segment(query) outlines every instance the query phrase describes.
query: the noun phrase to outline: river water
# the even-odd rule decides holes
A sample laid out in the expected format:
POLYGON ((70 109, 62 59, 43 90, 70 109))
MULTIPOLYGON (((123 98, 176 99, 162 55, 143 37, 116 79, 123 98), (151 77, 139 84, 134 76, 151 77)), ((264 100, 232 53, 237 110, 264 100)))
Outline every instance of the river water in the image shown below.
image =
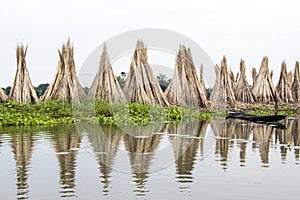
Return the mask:
POLYGON ((236 120, 215 120, 174 124, 152 124, 146 127, 125 127, 119 128, 88 125, 47 127, 39 128, 0 128, 0 199, 6 200, 15 199, 32 199, 36 200, 71 199, 231 199, 299 199, 300 164, 300 119, 285 119, 286 129, 280 129, 275 127, 236 120))

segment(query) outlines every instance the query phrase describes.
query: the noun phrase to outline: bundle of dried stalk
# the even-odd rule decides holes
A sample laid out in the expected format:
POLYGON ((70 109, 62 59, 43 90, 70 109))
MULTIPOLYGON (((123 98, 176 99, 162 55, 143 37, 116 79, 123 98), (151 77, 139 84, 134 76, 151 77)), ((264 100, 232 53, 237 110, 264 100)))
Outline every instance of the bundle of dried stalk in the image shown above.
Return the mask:
POLYGON ((117 79, 114 74, 113 71, 108 54, 106 44, 104 44, 103 50, 100 61, 98 71, 91 86, 88 93, 88 97, 95 100, 95 99, 111 103, 118 103, 125 102, 126 100, 125 96, 119 84, 117 79))
POLYGON ((253 67, 252 70, 252 80, 253 78, 252 86, 252 88, 255 82, 257 77, 257 73, 256 68, 253 67))
POLYGON ((169 102, 162 91, 158 83, 148 62, 147 49, 142 41, 137 41, 136 49, 135 50, 130 67, 130 70, 124 84, 123 91, 128 101, 132 102, 136 102, 144 104, 152 105, 169 106, 169 102))
POLYGON ((200 74, 200 80, 199 80, 193 61, 190 49, 186 49, 185 45, 181 45, 178 53, 176 57, 176 61, 174 74, 171 82, 165 92, 166 96, 168 100, 172 105, 183 106, 192 106, 204 108, 208 108, 209 104, 207 98, 206 88, 205 87, 203 73, 203 66, 201 67, 200 74))
POLYGON ((260 69, 258 75, 253 79, 255 80, 253 85, 252 88, 252 92, 256 100, 257 101, 266 103, 273 102, 277 102, 281 101, 278 95, 277 94, 274 86, 272 80, 269 70, 268 63, 268 58, 269 57, 265 56, 262 61, 260 69))
POLYGON ((229 69, 229 74, 230 86, 232 89, 235 95, 236 89, 237 91, 237 87, 238 73, 236 77, 231 69, 229 69))
POLYGON ((300 74, 299 65, 299 61, 297 61, 295 65, 294 74, 294 79, 292 85, 292 89, 293 97, 295 102, 299 102, 300 98, 300 74))
POLYGON ((14 100, 22 104, 31 103, 38 103, 39 101, 35 90, 31 82, 31 81, 28 70, 27 69, 25 57, 26 57, 27 49, 23 44, 19 44, 21 45, 17 45, 16 51, 17 63, 17 70, 15 76, 14 81, 11 88, 9 96, 9 99, 14 100))
POLYGON ((62 50, 58 51, 60 59, 59 60, 57 70, 53 80, 41 98, 42 101, 53 100, 59 100, 70 103, 70 102, 74 103, 78 103, 82 102, 85 98, 85 93, 79 82, 79 81, 76 75, 75 65, 74 58, 74 50, 70 43, 70 39, 68 39, 67 43, 62 46, 62 50))
POLYGON ((216 79, 213 90, 211 96, 212 109, 225 109, 229 106, 230 107, 234 107, 235 105, 236 99, 233 91, 231 87, 231 84, 229 78, 227 66, 227 62, 225 56, 224 56, 221 63, 221 67, 220 68, 217 64, 215 68, 216 74, 216 79))
POLYGON ((241 60, 240 65, 240 75, 237 83, 237 87, 235 93, 236 100, 241 102, 248 103, 253 103, 254 101, 254 97, 251 91, 246 77, 245 68, 245 64, 244 60, 241 60))
POLYGON ((0 88, 0 103, 3 102, 7 101, 8 100, 8 96, 6 94, 3 90, 4 89, 0 88))
POLYGON ((280 77, 278 83, 276 87, 276 91, 278 95, 282 101, 288 103, 292 103, 294 102, 292 92, 289 78, 287 72, 286 66, 286 62, 284 60, 282 63, 280 77))

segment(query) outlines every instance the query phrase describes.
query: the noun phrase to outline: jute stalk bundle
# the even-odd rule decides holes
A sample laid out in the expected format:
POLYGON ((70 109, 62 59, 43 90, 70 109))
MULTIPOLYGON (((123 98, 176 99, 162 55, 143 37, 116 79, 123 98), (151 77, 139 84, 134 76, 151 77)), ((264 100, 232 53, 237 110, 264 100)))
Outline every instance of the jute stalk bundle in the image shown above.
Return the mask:
POLYGON ((106 44, 105 44, 103 48, 103 50, 100 61, 98 71, 95 77, 91 87, 89 90, 88 95, 89 98, 103 101, 111 103, 121 103, 126 101, 126 99, 120 86, 117 79, 114 74, 113 71, 108 54, 106 44))
POLYGON ((31 103, 35 103, 39 102, 36 92, 31 82, 31 81, 28 70, 27 71, 26 61, 25 59, 27 51, 27 47, 23 47, 25 46, 21 44, 19 45, 18 45, 16 49, 17 65, 17 69, 13 83, 10 91, 9 98, 10 99, 14 100, 22 104, 31 103))
POLYGON ((53 80, 41 98, 42 101, 53 100, 60 100, 66 102, 78 103, 82 102, 85 98, 85 93, 79 82, 79 81, 76 75, 75 65, 74 58, 74 50, 71 44, 69 39, 66 44, 63 45, 61 51, 58 51, 60 59, 59 60, 57 70, 53 80))
POLYGON ((170 84, 166 90, 165 93, 168 100, 172 105, 183 106, 193 106, 203 108, 208 108, 209 104, 207 98, 206 88, 205 87, 203 73, 203 67, 201 67, 200 72, 200 81, 197 75, 196 69, 194 65, 190 49, 186 49, 186 46, 181 45, 178 53, 176 57, 175 71, 174 72, 173 78, 170 84))
POLYGON ((148 62, 147 49, 142 41, 138 41, 136 47, 132 60, 130 67, 130 70, 124 84, 123 91, 128 101, 132 102, 136 102, 144 104, 152 105, 169 106, 169 102, 162 91, 158 83, 148 62))

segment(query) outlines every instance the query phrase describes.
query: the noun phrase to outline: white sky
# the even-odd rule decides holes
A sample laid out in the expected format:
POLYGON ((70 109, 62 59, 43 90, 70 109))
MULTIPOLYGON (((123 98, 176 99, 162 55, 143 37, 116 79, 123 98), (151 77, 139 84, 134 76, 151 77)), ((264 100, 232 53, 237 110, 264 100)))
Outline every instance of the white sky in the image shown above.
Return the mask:
POLYGON ((126 31, 141 28, 162 28, 172 30, 185 35, 195 41, 205 50, 215 63, 219 63, 223 55, 227 56, 229 65, 236 73, 241 58, 245 59, 249 78, 252 66, 259 67, 263 56, 269 56, 270 68, 274 69, 276 81, 280 69, 281 61, 286 59, 289 71, 293 69, 295 62, 300 56, 300 21, 299 12, 300 2, 295 0, 275 0, 271 1, 253 0, 225 0, 194 1, 190 0, 152 0, 148 1, 134 0, 113 0, 109 1, 95 0, 53 0, 49 1, 31 0, 1 0, 0 5, 0 86, 5 87, 12 84, 16 68, 15 49, 17 42, 28 44, 27 63, 29 72, 34 85, 42 83, 51 82, 56 69, 58 58, 57 49, 61 48, 62 43, 70 36, 75 48, 75 59, 77 71, 79 70, 87 56, 100 44, 111 37, 126 31))

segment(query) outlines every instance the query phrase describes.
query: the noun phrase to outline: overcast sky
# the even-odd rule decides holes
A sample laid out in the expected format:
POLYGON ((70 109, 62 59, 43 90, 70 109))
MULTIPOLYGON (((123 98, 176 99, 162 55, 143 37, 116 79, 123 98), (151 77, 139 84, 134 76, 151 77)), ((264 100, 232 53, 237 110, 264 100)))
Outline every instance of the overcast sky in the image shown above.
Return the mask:
POLYGON ((135 0, 115 0, 107 1, 97 0, 53 0, 49 1, 31 0, 1 0, 0 5, 0 86, 5 87, 12 84, 16 68, 15 49, 17 42, 28 44, 27 63, 31 78, 34 85, 42 83, 51 82, 57 66, 58 56, 57 51, 70 35, 75 48, 75 60, 78 71, 89 54, 100 44, 111 37, 126 31, 141 28, 162 28, 172 30, 185 35, 196 42, 205 50, 215 63, 219 63, 223 55, 227 55, 229 67, 237 71, 240 59, 245 59, 248 75, 253 67, 259 67, 263 56, 269 56, 270 68, 275 70, 275 81, 277 79, 282 59, 287 61, 289 70, 293 70, 295 62, 300 56, 300 32, 299 1, 293 0, 279 0, 275 1, 249 0, 243 1, 239 0, 211 0, 207 1, 177 0, 151 0, 147 1, 135 0))

